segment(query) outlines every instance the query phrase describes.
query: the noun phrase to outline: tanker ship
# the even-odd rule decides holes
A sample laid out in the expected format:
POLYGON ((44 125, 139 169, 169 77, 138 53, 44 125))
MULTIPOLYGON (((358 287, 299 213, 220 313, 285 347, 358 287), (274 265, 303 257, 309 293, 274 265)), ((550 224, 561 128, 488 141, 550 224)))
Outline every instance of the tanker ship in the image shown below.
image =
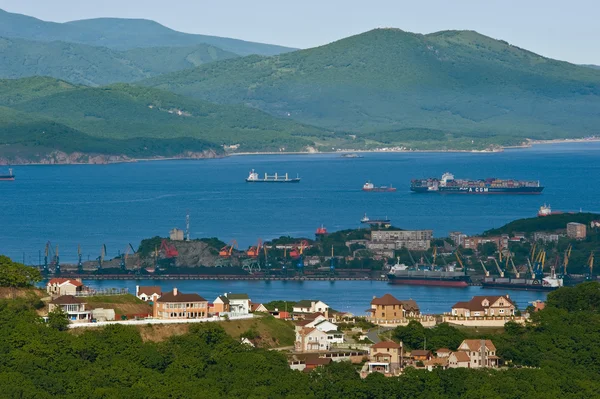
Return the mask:
POLYGON ((470 194, 540 194, 544 188, 539 181, 507 180, 492 178, 476 180, 464 179, 455 179, 454 175, 450 173, 444 173, 441 178, 416 179, 411 181, 410 191, 421 193, 439 193, 470 194))
POLYGON ((471 281, 469 276, 463 272, 435 270, 424 270, 412 269, 403 264, 395 264, 390 270, 387 275, 388 279, 391 284, 417 285, 426 286, 437 286, 463 288, 468 287, 471 281))
POLYGON ((280 175, 276 173, 273 175, 264 174, 264 178, 259 177, 258 173, 252 168, 249 175, 246 179, 246 182, 251 183, 297 183, 301 181, 299 177, 294 178, 290 178, 287 173, 280 175))
POLYGON ((13 170, 9 168, 8 170, 8 174, 2 175, 0 175, 0 181, 14 181, 15 179, 15 177, 12 171, 13 170))
POLYGON ((362 190, 364 191, 371 192, 395 192, 397 189, 391 186, 374 186, 374 184, 369 181, 367 181, 363 186, 362 190))

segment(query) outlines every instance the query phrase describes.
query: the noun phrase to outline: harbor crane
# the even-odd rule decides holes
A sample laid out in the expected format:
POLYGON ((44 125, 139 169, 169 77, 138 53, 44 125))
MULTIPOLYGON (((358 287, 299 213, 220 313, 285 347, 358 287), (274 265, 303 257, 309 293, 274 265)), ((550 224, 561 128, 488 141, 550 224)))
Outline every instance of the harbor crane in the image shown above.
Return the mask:
POLYGON ((512 266, 513 273, 514 273, 516 278, 518 279, 520 278, 520 274, 517 269, 514 263, 513 258, 511 255, 509 258, 512 266))
POLYGON ((97 260, 97 270, 99 271, 102 269, 104 260, 105 257, 107 252, 105 244, 103 244, 101 248, 101 252, 99 257, 95 260, 97 260))
POLYGON ((83 267, 82 258, 81 247, 79 243, 77 252, 78 254, 78 258, 77 269, 79 274, 83 273, 83 267))
POLYGON ((563 275, 566 276, 567 276, 567 269, 569 262, 572 250, 572 246, 570 243, 564 254, 563 261, 563 275))
POLYGON ((48 241, 45 247, 45 251, 43 271, 44 273, 48 273, 52 271, 57 274, 61 273, 60 272, 60 264, 58 252, 58 244, 54 251, 50 241, 48 241))
POLYGON ((461 259, 461 255, 459 250, 457 249, 455 252, 455 256, 459 265, 460 265, 463 270, 465 275, 467 274, 467 269, 462 260, 461 259))
MULTIPOLYGON (((500 266, 497 260, 494 257, 494 262, 498 271, 499 274, 502 279, 504 276, 504 272, 500 266)), ((502 261, 501 256, 501 252, 500 255, 500 261, 502 261)))
POLYGON ((163 252, 164 257, 169 259, 177 257, 179 255, 177 250, 175 246, 167 240, 163 239, 161 242, 160 250, 163 252))
POLYGON ((538 254, 536 258, 536 262, 535 262, 533 267, 534 275, 536 279, 540 280, 544 278, 544 274, 543 270, 544 268, 546 255, 545 251, 541 250, 538 254))
POLYGON ((304 249, 308 247, 308 243, 306 240, 302 240, 299 247, 297 247, 293 248, 290 252, 290 256, 294 259, 296 259, 301 258, 304 252, 304 249))
POLYGON ((483 261, 481 259, 480 262, 484 271, 486 277, 489 277, 490 275, 490 274, 485 265, 483 261))
POLYGON ((330 275, 334 275, 335 273, 336 259, 334 256, 334 247, 332 244, 331 249, 331 254, 329 271, 330 275))
POLYGON ((252 258, 257 258, 259 257, 261 248, 263 244, 262 241, 263 240, 259 238, 256 246, 250 247, 247 252, 247 256, 251 257, 252 258))
POLYGON ((223 258, 230 258, 232 255, 233 250, 238 248, 238 244, 237 244, 236 240, 232 240, 229 244, 223 247, 219 252, 219 256, 223 258))
POLYGON ((588 259, 588 267, 589 269, 587 277, 586 275, 586 280, 590 280, 589 281, 593 280, 593 274, 594 256, 594 252, 592 251, 588 259))

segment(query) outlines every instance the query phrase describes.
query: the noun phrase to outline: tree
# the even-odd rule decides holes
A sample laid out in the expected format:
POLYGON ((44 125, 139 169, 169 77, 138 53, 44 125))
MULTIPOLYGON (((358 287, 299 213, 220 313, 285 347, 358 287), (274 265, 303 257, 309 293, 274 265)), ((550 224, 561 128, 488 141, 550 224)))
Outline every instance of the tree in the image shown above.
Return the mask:
POLYGON ((31 287, 36 283, 42 280, 41 273, 35 268, 26 266, 20 263, 14 262, 7 256, 0 255, 0 286, 4 287, 21 288, 31 287))
POLYGON ((53 311, 49 312, 48 317, 48 326, 59 331, 64 331, 68 329, 69 322, 67 313, 63 311, 63 309, 57 306, 53 311))

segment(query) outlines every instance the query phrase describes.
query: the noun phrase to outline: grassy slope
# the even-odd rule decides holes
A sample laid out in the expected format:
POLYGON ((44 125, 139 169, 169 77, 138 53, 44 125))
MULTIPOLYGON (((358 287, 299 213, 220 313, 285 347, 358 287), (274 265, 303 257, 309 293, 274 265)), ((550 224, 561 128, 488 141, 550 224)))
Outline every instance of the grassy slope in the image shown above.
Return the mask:
POLYGON ((324 46, 267 58, 255 56, 219 62, 147 80, 144 84, 221 103, 247 103, 277 115, 290 115, 297 120, 333 129, 352 130, 367 138, 371 132, 389 131, 400 142, 403 138, 402 130, 431 129, 447 134, 464 135, 472 137, 486 136, 548 138, 563 136, 580 136, 597 132, 597 124, 600 120, 600 72, 595 70, 549 59, 470 31, 449 31, 426 35, 419 35, 392 29, 378 29, 324 46))
POLYGON ((29 41, 28 40, 0 38, 0 78, 18 78, 30 76, 49 76, 78 84, 93 85, 101 85, 119 82, 131 82, 165 73, 177 71, 198 66, 207 62, 237 57, 237 55, 206 44, 184 47, 164 47, 142 48, 125 51, 117 51, 106 48, 57 41, 53 42, 29 41))
POLYGON ((567 213, 563 214, 550 215, 543 217, 538 217, 515 220, 499 228, 486 231, 483 235, 490 235, 509 234, 519 232, 532 233, 538 231, 553 231, 561 229, 566 229, 566 225, 570 222, 581 223, 589 226, 590 222, 594 220, 600 220, 600 215, 589 213, 567 213))
POLYGON ((128 19, 106 18, 76 21, 65 23, 46 22, 32 17, 0 10, 0 36, 5 37, 44 41, 62 41, 107 47, 122 50, 144 47, 169 46, 192 46, 200 44, 206 44, 220 48, 226 51, 241 55, 255 54, 268 55, 279 54, 293 49, 279 46, 204 35, 189 34, 175 31, 152 21, 137 19, 128 19))

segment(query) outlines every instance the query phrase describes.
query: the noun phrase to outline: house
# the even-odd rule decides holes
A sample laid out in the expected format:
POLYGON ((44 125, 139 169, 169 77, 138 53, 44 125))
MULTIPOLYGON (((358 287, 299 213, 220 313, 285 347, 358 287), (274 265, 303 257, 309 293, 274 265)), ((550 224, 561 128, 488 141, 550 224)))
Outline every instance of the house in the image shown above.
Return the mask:
POLYGON ((508 295, 503 296, 474 296, 469 302, 459 302, 452 306, 452 316, 465 317, 465 318, 478 317, 514 316, 516 307, 508 295))
POLYGON ((497 367, 499 358, 496 355, 496 348, 491 340, 470 339, 464 340, 458 348, 459 352, 467 353, 470 359, 469 367, 472 368, 493 367, 497 367))
POLYGON ((398 344, 392 341, 382 341, 371 346, 369 352, 369 360, 367 364, 367 369, 369 373, 378 372, 388 375, 392 375, 401 368, 402 363, 403 349, 401 344, 398 344))
POLYGON ((437 358, 433 358, 424 362, 424 364, 425 368, 429 371, 433 371, 434 368, 438 368, 447 369, 449 364, 449 360, 448 357, 439 357, 437 358))
POLYGON ((329 310, 329 306, 323 302, 319 300, 302 300, 298 302, 293 306, 293 313, 313 313, 318 312, 322 313, 327 314, 329 310))
POLYGON ((254 313, 255 312, 260 312, 267 313, 270 311, 262 304, 258 304, 250 303, 250 312, 254 313))
POLYGON ((311 357, 310 357, 306 359, 305 363, 305 367, 304 371, 311 371, 318 367, 321 367, 329 364, 333 361, 332 360, 331 358, 311 357))
POLYGON ((330 349, 330 345, 327 338, 328 338, 327 333, 317 329, 308 327, 304 327, 297 331, 296 330, 295 350, 298 352, 308 352, 327 351, 330 349))
POLYGON ((162 290, 160 286, 140 286, 136 285, 136 297, 144 301, 148 301, 153 302, 157 300, 162 295, 162 290))
POLYGON ((543 310, 545 307, 545 302, 544 302, 540 300, 537 300, 532 302, 532 305, 534 309, 534 312, 537 312, 543 310))
POLYGON ((221 295, 216 298, 213 302, 213 307, 212 305, 211 313, 219 314, 225 312, 230 312, 230 304, 229 300, 225 295, 221 295))
POLYGON ((414 361, 427 361, 431 359, 432 355, 431 351, 427 350, 413 350, 411 353, 411 357, 412 357, 414 361))
POLYGON ((581 240, 586 238, 586 226, 587 225, 579 223, 571 222, 567 224, 567 237, 576 239, 581 240))
POLYGON ((311 328, 315 327, 315 324, 319 323, 322 321, 326 321, 327 319, 323 314, 319 313, 314 313, 316 314, 307 315, 305 319, 301 320, 295 321, 295 330, 297 331, 303 328, 308 327, 306 328, 311 328))
POLYGON ((73 323, 90 322, 91 320, 91 311, 87 310, 86 311, 85 302, 81 299, 72 295, 63 295, 53 299, 49 303, 49 312, 53 312, 55 309, 59 308, 67 314, 69 320, 73 323))
POLYGON ((470 357, 467 352, 460 351, 452 352, 448 358, 448 368, 470 368, 470 357))
POLYGON ((437 350, 436 353, 437 358, 446 358, 450 356, 451 351, 447 348, 441 348, 437 350))
POLYGON ((276 318, 286 320, 291 318, 291 316, 289 312, 285 311, 279 311, 277 308, 272 311, 269 311, 269 314, 276 318))
POLYGON ((245 337, 240 340, 241 344, 246 345, 251 347, 255 347, 255 345, 252 341, 245 337))
POLYGON ((327 319, 324 315, 320 313, 315 313, 317 314, 307 315, 307 319, 301 320, 295 322, 295 331, 298 332, 306 328, 314 328, 326 333, 327 335, 327 340, 330 345, 336 343, 344 343, 344 334, 338 330, 338 326, 327 319))
POLYGON ((208 317, 208 301, 199 295, 197 294, 184 294, 174 287, 173 291, 164 294, 154 302, 153 311, 154 318, 173 319, 204 318, 208 317))
POLYGON ((97 309, 91 309, 92 319, 97 321, 99 322, 106 321, 111 321, 115 320, 115 313, 114 309, 95 308, 97 309))
POLYGON ((397 321, 409 317, 414 317, 419 315, 420 311, 418 306, 414 300, 409 300, 405 301, 399 300, 390 294, 386 294, 379 298, 375 297, 374 296, 371 302, 371 308, 366 311, 370 313, 368 317, 374 322, 388 322, 397 321))
POLYGON ((80 279, 57 278, 53 278, 48 281, 46 285, 46 289, 49 294, 53 296, 74 295, 83 291, 84 286, 80 279))

